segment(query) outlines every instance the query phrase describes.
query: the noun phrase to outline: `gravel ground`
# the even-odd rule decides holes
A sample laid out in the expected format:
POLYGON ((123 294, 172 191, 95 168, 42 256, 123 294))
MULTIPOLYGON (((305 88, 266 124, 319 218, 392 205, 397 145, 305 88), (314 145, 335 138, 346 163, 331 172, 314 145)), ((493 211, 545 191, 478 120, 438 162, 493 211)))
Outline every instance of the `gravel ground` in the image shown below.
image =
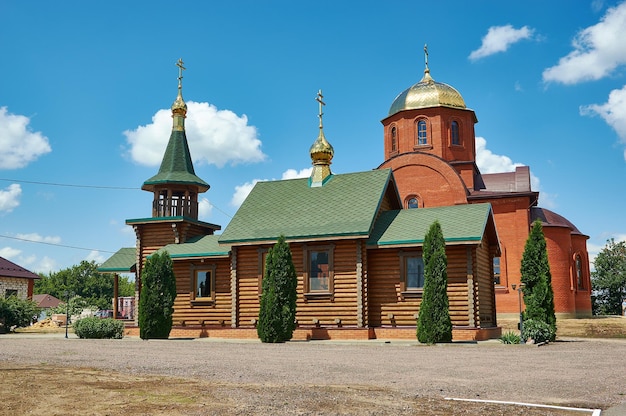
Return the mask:
POLYGON ((110 370, 132 375, 160 375, 207 381, 222 386, 246 386, 240 389, 234 388, 229 394, 249 395, 252 387, 257 397, 264 396, 267 403, 285 398, 275 396, 284 391, 308 400, 326 400, 327 389, 360 390, 390 392, 398 397, 483 399, 605 409, 626 401, 626 340, 601 340, 569 339, 543 346, 517 345, 503 345, 496 341, 446 344, 431 346, 420 345, 415 342, 342 342, 322 341, 263 344, 259 342, 199 339, 193 340, 158 340, 142 341, 136 338, 126 338, 122 340, 79 340, 72 334, 68 340, 59 335, 18 335, 0 335, 0 364, 5 368, 9 366, 32 365, 110 370))

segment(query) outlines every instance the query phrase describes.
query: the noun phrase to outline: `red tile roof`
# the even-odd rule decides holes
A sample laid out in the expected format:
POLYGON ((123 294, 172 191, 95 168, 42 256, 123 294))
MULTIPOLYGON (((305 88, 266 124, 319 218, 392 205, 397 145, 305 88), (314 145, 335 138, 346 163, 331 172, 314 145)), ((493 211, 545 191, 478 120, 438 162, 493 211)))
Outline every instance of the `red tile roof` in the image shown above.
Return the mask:
POLYGON ((36 303, 39 308, 50 308, 57 307, 62 301, 54 296, 47 294, 40 294, 36 295, 33 295, 32 300, 36 303))

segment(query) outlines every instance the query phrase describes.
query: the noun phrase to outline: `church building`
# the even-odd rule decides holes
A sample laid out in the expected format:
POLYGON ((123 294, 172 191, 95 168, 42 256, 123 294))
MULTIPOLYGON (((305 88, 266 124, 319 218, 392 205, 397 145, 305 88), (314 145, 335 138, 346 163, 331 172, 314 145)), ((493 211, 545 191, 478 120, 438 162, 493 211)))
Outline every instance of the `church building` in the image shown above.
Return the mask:
MULTIPOLYGON (((159 172, 144 182, 142 189, 153 194, 151 217, 126 220, 136 233, 136 248, 122 250, 104 263, 99 270, 112 273, 135 272, 137 296, 141 296, 141 270, 146 259, 155 252, 167 251, 173 260, 177 291, 171 336, 255 338, 266 253, 282 234, 289 243, 298 277, 295 339, 415 339, 424 280, 424 268, 421 252, 426 233, 435 220, 440 223, 446 244, 449 301, 454 340, 477 340, 499 337, 498 315, 518 312, 519 264, 532 221, 541 218, 548 243, 557 316, 585 316, 591 312, 586 237, 560 215, 537 207, 538 193, 530 190, 530 170, 525 166, 512 173, 481 175, 475 162, 474 124, 478 121, 455 88, 433 81, 427 63, 423 79, 399 95, 393 102, 384 121, 384 162, 374 170, 334 175, 330 168, 335 151, 324 135, 321 90, 318 94, 319 110, 319 134, 309 150, 313 166, 310 178, 258 182, 221 235, 217 233, 222 227, 198 220, 198 195, 209 190, 209 185, 195 174, 184 127, 187 107, 182 97, 182 61, 179 61, 178 95, 172 107, 173 127, 159 172)), ((128 327, 128 333, 138 333, 138 327, 128 327)))

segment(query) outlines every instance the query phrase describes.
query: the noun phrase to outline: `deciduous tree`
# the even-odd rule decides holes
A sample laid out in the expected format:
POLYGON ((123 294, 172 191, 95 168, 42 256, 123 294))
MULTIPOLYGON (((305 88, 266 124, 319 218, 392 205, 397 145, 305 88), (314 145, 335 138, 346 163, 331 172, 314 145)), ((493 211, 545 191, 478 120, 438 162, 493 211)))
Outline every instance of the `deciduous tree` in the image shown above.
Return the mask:
POLYGON ((591 272, 591 277, 593 293, 593 308, 594 314, 609 315, 622 315, 622 303, 626 298, 626 242, 622 241, 616 243, 614 239, 610 239, 604 248, 600 251, 595 260, 595 271, 591 272))

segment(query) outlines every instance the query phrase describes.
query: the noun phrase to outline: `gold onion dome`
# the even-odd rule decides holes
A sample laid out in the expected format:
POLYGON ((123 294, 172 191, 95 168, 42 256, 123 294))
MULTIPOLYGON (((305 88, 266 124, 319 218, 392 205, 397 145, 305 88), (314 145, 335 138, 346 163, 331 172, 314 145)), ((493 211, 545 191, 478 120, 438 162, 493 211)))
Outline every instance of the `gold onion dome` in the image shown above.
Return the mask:
POLYGON ((310 156, 314 163, 318 161, 330 162, 334 155, 334 150, 332 146, 326 139, 322 130, 320 130, 318 137, 312 145, 310 149, 310 156))
POLYGON ((466 108, 464 100, 460 93, 454 88, 447 84, 434 81, 430 74, 428 66, 428 51, 426 45, 424 49, 426 57, 426 65, 423 78, 418 82, 398 95, 393 102, 390 108, 389 115, 395 114, 401 111, 442 106, 464 109, 466 108))

